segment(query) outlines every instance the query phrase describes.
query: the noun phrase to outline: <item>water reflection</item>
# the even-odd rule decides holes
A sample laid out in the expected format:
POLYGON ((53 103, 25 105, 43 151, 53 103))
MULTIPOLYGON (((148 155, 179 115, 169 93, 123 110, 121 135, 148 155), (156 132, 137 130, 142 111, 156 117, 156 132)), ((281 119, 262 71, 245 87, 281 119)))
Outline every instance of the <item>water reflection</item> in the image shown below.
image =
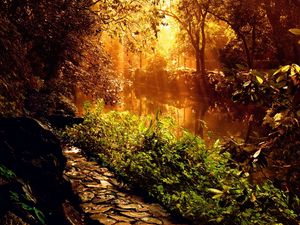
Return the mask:
MULTIPOLYGON (((121 94, 121 102, 117 105, 113 107, 107 107, 107 110, 131 111, 137 115, 141 115, 154 114, 158 111, 163 114, 172 116, 179 125, 198 135, 203 137, 209 144, 218 138, 226 136, 234 136, 245 137, 248 129, 247 118, 252 112, 243 106, 231 104, 230 101, 216 104, 210 97, 205 97, 200 95, 199 87, 197 87, 196 82, 189 77, 183 80, 177 79, 165 79, 166 76, 157 76, 156 80, 154 75, 151 78, 151 82, 143 77, 126 83, 121 94)), ((83 108, 82 106, 84 101, 90 98, 77 92, 76 104, 79 109, 79 115, 82 115, 83 108)))
POLYGON ((122 103, 113 108, 117 110, 127 110, 139 115, 155 114, 158 110, 163 114, 172 116, 179 125, 198 135, 203 136, 207 141, 215 139, 222 136, 244 136, 246 131, 246 125, 243 121, 243 116, 236 118, 233 112, 237 109, 227 107, 226 111, 219 106, 215 106, 208 97, 199 96, 196 90, 191 91, 181 90, 176 86, 175 86, 169 90, 160 85, 160 89, 154 88, 148 85, 135 83, 135 84, 125 86, 122 96, 122 103))

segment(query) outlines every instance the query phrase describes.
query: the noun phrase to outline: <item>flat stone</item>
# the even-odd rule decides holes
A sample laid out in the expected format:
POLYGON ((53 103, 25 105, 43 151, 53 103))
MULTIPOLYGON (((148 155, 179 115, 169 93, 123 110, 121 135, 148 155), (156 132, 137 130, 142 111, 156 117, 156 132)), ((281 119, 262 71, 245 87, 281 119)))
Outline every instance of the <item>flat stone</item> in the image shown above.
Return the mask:
POLYGON ((103 188, 105 188, 113 186, 112 184, 107 181, 103 180, 101 180, 100 183, 103 188))
POLYGON ((122 192, 117 192, 117 195, 121 197, 126 197, 128 195, 122 192))
POLYGON ((115 199, 115 196, 111 195, 107 195, 105 196, 100 196, 93 199, 92 202, 95 204, 97 204, 111 201, 111 200, 115 199))
POLYGON ((84 203, 80 205, 83 210, 86 211, 92 210, 94 208, 94 204, 89 202, 88 203, 84 203))
MULTIPOLYGON (((134 223, 134 225, 153 225, 150 223, 146 223, 142 221, 136 221, 138 222, 134 223)), ((169 225, 173 224, 171 223, 172 224, 167 224, 169 225)), ((177 224, 176 223, 176 225, 177 225, 177 224)))
POLYGON ((110 172, 104 172, 103 175, 107 177, 114 177, 114 174, 110 172))
POLYGON ((107 168, 103 167, 102 167, 97 170, 98 171, 102 173, 102 174, 109 171, 107 168))
POLYGON ((109 215, 109 217, 116 220, 120 222, 131 222, 135 220, 132 218, 127 217, 118 215, 109 215))
POLYGON ((110 206, 103 206, 98 208, 88 210, 85 212, 87 212, 91 214, 98 214, 107 212, 114 207, 110 206))
POLYGON ((143 207, 142 205, 138 204, 118 204, 117 206, 122 209, 127 210, 131 210, 133 209, 140 212, 147 211, 148 211, 148 209, 143 207))
POLYGON ((129 217, 136 218, 141 218, 150 216, 148 213, 144 212, 132 212, 129 211, 125 212, 120 212, 121 214, 129 217))
POLYGON ((85 184, 86 187, 91 188, 99 188, 102 186, 98 183, 91 183, 89 184, 85 184))
POLYGON ((147 223, 154 224, 158 224, 159 225, 164 223, 160 220, 156 218, 150 217, 145 217, 140 219, 142 220, 142 221, 147 223))
POLYGON ((83 192, 79 194, 80 197, 82 202, 88 202, 92 200, 95 196, 95 194, 91 192, 83 192))
POLYGON ((91 177, 93 178, 93 179, 101 182, 102 181, 107 180, 107 178, 101 175, 96 175, 91 177))
POLYGON ((112 225, 116 223, 117 221, 113 219, 107 217, 103 215, 95 214, 94 214, 90 216, 91 219, 99 221, 101 224, 108 225, 112 225))
POLYGON ((136 203, 143 202, 144 202, 142 197, 134 195, 132 196, 130 196, 130 200, 136 203))
POLYGON ((123 222, 118 222, 114 225, 131 225, 131 223, 123 222))
POLYGON ((170 214, 165 210, 158 204, 150 204, 149 206, 148 204, 149 210, 154 216, 159 217, 168 217, 170 214))
POLYGON ((115 203, 118 204, 130 204, 130 201, 128 199, 124 198, 119 198, 115 200, 115 203))

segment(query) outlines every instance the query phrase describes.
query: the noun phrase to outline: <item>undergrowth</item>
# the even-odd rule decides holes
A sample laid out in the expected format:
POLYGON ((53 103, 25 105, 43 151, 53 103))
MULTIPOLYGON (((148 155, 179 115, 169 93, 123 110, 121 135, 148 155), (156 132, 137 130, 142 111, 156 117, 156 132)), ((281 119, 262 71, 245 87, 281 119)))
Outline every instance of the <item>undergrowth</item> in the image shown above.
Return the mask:
POLYGON ((98 106, 86 113, 84 123, 68 128, 63 134, 68 141, 100 159, 111 167, 115 169, 117 173, 133 184, 146 191, 148 195, 156 199, 171 211, 179 214, 194 224, 223 224, 227 225, 268 224, 297 224, 297 216, 289 207, 287 194, 274 187, 272 183, 268 181, 260 185, 252 185, 248 180, 249 174, 239 170, 230 157, 229 153, 220 154, 220 146, 217 141, 212 148, 208 149, 202 139, 184 130, 178 138, 179 129, 169 117, 139 117, 127 112, 113 112, 103 113, 103 106, 101 102, 98 106))

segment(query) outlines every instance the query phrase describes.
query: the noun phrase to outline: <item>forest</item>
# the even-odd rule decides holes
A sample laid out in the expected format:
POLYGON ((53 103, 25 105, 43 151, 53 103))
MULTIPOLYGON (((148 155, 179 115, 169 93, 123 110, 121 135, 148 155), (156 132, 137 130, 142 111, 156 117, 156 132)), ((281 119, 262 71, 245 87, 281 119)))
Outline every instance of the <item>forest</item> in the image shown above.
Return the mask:
POLYGON ((300 225, 300 0, 63 0, 1 0, 0 7, 0 225, 102 225, 154 224, 229 225, 300 225))

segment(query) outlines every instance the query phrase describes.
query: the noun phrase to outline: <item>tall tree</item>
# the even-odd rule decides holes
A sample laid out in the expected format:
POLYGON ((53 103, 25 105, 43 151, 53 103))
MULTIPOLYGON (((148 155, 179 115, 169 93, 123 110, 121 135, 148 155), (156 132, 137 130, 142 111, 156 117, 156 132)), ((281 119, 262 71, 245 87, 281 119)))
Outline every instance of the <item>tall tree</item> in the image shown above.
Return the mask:
POLYGON ((270 43, 269 37, 270 35, 270 27, 266 18, 265 13, 260 4, 256 4, 255 0, 245 1, 247 0, 229 0, 225 1, 217 0, 214 3, 214 7, 211 8, 210 13, 218 19, 223 21, 227 23, 232 29, 236 33, 237 39, 241 41, 248 68, 253 68, 256 57, 262 52, 266 53, 268 46, 266 45, 270 43))
POLYGON ((296 63, 300 64, 300 48, 297 44, 297 39, 287 31, 292 28, 300 27, 300 1, 278 0, 270 0, 264 1, 256 0, 261 3, 266 12, 269 22, 272 28, 272 38, 274 42, 276 49, 276 57, 280 64, 285 64, 296 63))
POLYGON ((99 38, 103 30, 110 29, 111 24, 125 24, 130 14, 141 8, 141 1, 134 0, 130 2, 123 1, 61 0, 48 1, 44 0, 8 0, 1 3, 0 8, 0 42, 1 58, 0 70, 1 76, 1 89, 0 98, 7 102, 11 100, 10 94, 18 95, 18 100, 17 104, 31 111, 41 111, 41 113, 48 113, 55 110, 60 105, 55 100, 61 97, 73 98, 76 86, 97 97, 103 97, 109 102, 115 101, 115 89, 117 85, 114 78, 114 74, 110 66, 109 59, 103 50, 99 38), (12 91, 18 83, 10 83, 13 78, 21 84, 18 92, 12 91), (34 109, 35 104, 39 109, 34 109))
POLYGON ((202 85, 207 91, 208 84, 206 74, 205 56, 206 42, 206 24, 209 14, 210 7, 212 6, 212 0, 182 0, 184 1, 179 1, 174 5, 166 9, 163 8, 159 10, 165 15, 169 16, 175 19, 180 25, 182 30, 185 31, 189 38, 191 44, 194 50, 196 69, 197 73, 201 75, 201 79, 202 85))

